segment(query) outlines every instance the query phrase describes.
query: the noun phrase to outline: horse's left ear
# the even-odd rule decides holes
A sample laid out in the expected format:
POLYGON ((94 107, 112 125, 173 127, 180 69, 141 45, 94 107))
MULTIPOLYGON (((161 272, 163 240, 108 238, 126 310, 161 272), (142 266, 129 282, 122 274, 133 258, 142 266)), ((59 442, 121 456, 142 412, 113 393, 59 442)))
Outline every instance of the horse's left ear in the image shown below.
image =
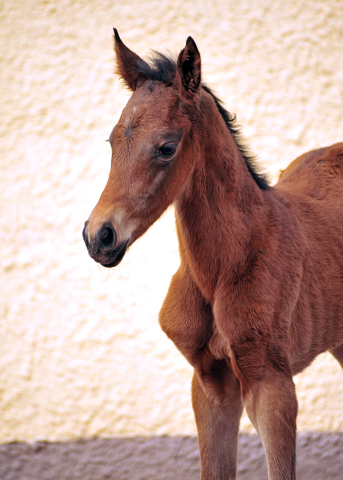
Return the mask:
POLYGON ((117 29, 114 28, 115 51, 116 55, 117 65, 116 73, 120 75, 129 89, 135 91, 148 77, 142 72, 150 70, 149 65, 136 54, 129 49, 122 41, 119 36, 117 29))
POLYGON ((194 41, 191 37, 188 37, 185 48, 180 52, 177 63, 177 78, 181 84, 183 90, 186 96, 190 96, 194 95, 198 88, 200 84, 201 78, 201 59, 200 54, 196 45, 194 41))

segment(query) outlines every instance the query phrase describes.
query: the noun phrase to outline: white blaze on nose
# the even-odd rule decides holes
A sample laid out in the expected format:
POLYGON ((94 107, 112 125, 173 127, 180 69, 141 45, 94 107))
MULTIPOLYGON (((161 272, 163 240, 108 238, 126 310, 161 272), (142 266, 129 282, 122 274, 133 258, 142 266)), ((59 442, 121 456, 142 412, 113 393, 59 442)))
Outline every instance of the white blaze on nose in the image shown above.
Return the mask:
POLYGON ((121 208, 117 208, 113 214, 111 220, 114 227, 116 231, 118 244, 131 238, 132 233, 136 226, 136 222, 133 221, 125 210, 121 208))

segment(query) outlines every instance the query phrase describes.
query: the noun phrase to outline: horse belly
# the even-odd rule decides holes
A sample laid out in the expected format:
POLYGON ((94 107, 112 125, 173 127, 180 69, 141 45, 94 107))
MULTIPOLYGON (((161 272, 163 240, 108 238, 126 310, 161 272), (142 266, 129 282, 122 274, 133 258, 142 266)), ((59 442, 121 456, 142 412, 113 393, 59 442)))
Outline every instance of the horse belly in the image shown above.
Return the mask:
POLYGON ((321 353, 343 344, 343 244, 342 246, 340 262, 336 255, 332 256, 329 263, 327 254, 325 261, 321 261, 317 258, 311 259, 311 268, 305 264, 303 280, 298 301, 293 313, 291 325, 290 343, 292 370, 295 375, 309 365, 316 356, 321 353))

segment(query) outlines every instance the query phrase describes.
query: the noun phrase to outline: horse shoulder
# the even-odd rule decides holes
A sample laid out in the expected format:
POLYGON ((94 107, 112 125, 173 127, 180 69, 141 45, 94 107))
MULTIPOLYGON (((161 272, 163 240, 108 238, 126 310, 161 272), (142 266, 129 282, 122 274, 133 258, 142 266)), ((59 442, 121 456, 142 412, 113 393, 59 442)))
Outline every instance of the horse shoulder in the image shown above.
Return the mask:
POLYGON ((213 314, 218 331, 229 341, 229 354, 235 373, 244 385, 248 381, 251 374, 256 378, 262 378, 267 367, 278 365, 279 369, 289 373, 290 367, 289 339, 292 314, 299 299, 303 272, 303 264, 307 249, 306 236, 299 231, 301 223, 296 214, 297 210, 296 205, 292 204, 293 196, 270 189, 265 200, 265 218, 262 222, 263 215, 258 215, 259 228, 252 237, 246 260, 233 278, 231 269, 224 272, 218 282, 213 307, 213 314))
POLYGON ((213 309, 216 327, 221 334, 228 342, 228 353, 235 375, 240 379, 242 386, 246 385, 263 378, 266 370, 277 365, 277 369, 288 373, 290 369, 289 356, 289 334, 292 312, 297 302, 301 275, 294 269, 290 269, 282 276, 281 270, 274 272, 266 267, 263 271, 258 273, 251 272, 248 276, 244 276, 229 288, 218 288, 213 309))

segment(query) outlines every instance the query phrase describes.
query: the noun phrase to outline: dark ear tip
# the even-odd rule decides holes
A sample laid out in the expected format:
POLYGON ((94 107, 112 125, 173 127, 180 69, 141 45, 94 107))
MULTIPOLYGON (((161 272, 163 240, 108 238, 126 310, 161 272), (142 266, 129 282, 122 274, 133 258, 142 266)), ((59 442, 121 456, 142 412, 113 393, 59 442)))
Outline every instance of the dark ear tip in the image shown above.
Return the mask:
POLYGON ((192 50, 198 53, 199 53, 197 46, 194 40, 190 35, 187 39, 186 43, 186 47, 184 48, 188 48, 187 47, 192 50))
POLYGON ((120 38, 118 32, 116 28, 113 28, 115 40, 118 41, 120 41, 120 38))

